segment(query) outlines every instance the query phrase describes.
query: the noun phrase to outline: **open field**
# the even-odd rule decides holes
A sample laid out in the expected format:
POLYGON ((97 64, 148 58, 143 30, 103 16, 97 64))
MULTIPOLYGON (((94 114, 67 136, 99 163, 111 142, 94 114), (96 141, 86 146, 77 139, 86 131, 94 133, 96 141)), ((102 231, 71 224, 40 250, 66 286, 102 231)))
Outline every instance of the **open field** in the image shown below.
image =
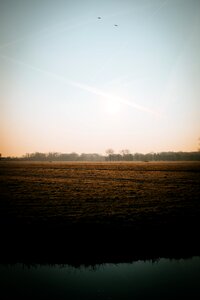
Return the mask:
POLYGON ((164 250, 171 242, 174 246, 178 240, 177 245, 187 246, 192 254, 197 254, 198 229, 200 225, 200 163, 191 162, 153 162, 146 163, 142 162, 134 163, 87 163, 13 162, 0 162, 0 187, 1 191, 0 210, 0 223, 5 241, 13 239, 17 237, 20 242, 34 239, 35 243, 47 239, 52 241, 58 238, 58 243, 68 244, 67 248, 76 240, 84 239, 88 243, 96 243, 105 239, 107 245, 115 243, 120 244, 120 239, 124 246, 127 241, 136 249, 135 245, 139 243, 145 244, 145 239, 157 245, 162 244, 164 250))

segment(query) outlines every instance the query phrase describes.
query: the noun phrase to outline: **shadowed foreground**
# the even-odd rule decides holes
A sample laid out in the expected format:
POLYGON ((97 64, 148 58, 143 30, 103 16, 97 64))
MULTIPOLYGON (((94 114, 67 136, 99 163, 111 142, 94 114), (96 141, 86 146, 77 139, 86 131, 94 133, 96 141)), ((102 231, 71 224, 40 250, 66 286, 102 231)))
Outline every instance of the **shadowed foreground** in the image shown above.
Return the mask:
POLYGON ((200 248, 198 244, 200 221, 200 163, 189 162, 157 163, 52 163, 0 162, 0 182, 1 194, 0 207, 1 249, 0 262, 51 263, 90 264, 109 262, 125 262, 140 259, 155 259, 161 257, 183 257, 200 255, 200 248))

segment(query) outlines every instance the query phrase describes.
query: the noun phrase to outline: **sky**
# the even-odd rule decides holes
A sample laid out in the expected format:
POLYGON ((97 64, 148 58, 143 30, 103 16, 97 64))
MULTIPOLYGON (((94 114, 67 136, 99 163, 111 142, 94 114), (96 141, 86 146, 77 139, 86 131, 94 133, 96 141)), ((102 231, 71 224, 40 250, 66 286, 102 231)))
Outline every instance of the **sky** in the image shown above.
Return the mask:
POLYGON ((94 153, 105 154, 106 149, 111 148, 117 153, 123 149, 129 149, 132 153, 139 152, 143 153, 167 151, 197 151, 200 134, 200 10, 200 0, 49 0, 0 0, 0 152, 4 156, 19 156, 31 152, 94 153))

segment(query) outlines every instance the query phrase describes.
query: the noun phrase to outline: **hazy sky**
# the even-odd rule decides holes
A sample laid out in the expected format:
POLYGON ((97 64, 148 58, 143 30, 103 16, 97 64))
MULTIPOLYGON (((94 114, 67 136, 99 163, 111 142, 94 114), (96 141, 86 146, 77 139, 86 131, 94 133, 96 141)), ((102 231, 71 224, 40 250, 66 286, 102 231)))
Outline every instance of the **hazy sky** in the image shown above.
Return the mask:
POLYGON ((20 155, 30 152, 71 152, 104 153, 107 148, 113 148, 116 152, 126 148, 132 152, 185 151, 197 150, 200 131, 200 0, 52 0, 0 0, 0 152, 4 155, 20 155))

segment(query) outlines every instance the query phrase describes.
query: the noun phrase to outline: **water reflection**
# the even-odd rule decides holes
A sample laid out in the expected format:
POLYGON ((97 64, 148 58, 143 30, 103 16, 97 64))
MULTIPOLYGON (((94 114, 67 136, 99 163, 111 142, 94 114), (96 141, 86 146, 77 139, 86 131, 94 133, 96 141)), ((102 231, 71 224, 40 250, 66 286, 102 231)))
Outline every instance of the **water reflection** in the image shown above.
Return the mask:
POLYGON ((194 257, 190 259, 171 260, 167 259, 161 259, 155 262, 149 261, 140 261, 129 264, 107 264, 94 267, 83 267, 77 268, 70 266, 64 266, 56 265, 52 266, 46 265, 38 265, 29 267, 20 264, 14 265, 0 265, 0 297, 3 299, 11 299, 14 297, 19 297, 29 299, 108 299, 147 299, 151 298, 156 299, 200 299, 200 257, 194 257))

